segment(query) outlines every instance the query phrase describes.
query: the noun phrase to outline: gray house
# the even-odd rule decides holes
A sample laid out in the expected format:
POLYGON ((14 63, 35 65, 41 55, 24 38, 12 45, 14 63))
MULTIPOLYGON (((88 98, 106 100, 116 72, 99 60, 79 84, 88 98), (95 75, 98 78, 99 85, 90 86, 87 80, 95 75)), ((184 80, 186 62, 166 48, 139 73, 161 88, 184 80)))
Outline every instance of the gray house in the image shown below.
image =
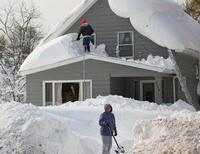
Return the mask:
MULTIPOLYGON (((26 102, 31 102, 32 104, 40 106, 44 105, 57 105, 69 101, 84 100, 91 97, 95 98, 99 95, 119 95, 130 98, 152 102, 160 103, 164 102, 166 103, 173 102, 179 99, 186 100, 184 93, 182 91, 174 69, 167 69, 157 66, 151 66, 139 63, 121 60, 121 57, 139 59, 146 58, 149 54, 161 56, 165 58, 169 57, 168 49, 160 46, 155 43, 135 30, 128 19, 122 18, 114 14, 111 9, 107 0, 89 0, 82 8, 80 7, 75 11, 63 22, 59 25, 57 29, 48 34, 43 40, 40 45, 41 46, 47 42, 68 33, 76 33, 80 26, 79 22, 82 17, 86 18, 94 28, 95 32, 94 36, 95 44, 106 43, 106 50, 109 57, 101 57, 89 54, 85 55, 85 72, 83 72, 83 57, 76 57, 37 69, 21 71, 21 74, 26 75, 27 86, 26 90, 27 94, 26 102)), ((198 106, 197 84, 198 84, 197 72, 198 59, 179 53, 173 53, 182 74, 185 78, 187 87, 192 97, 193 103, 197 108, 198 106)))

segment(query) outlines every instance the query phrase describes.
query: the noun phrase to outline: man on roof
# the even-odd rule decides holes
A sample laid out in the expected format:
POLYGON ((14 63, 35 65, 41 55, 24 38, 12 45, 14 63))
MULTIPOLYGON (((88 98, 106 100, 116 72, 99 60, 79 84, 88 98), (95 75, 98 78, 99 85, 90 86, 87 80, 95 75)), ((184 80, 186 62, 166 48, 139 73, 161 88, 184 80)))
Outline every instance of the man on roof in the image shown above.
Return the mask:
POLYGON ((94 31, 91 25, 89 24, 88 24, 87 20, 83 18, 82 20, 81 18, 80 24, 81 24, 77 39, 77 40, 81 40, 80 39, 81 34, 83 37, 83 44, 85 52, 90 52, 90 48, 91 36, 94 32, 94 31))

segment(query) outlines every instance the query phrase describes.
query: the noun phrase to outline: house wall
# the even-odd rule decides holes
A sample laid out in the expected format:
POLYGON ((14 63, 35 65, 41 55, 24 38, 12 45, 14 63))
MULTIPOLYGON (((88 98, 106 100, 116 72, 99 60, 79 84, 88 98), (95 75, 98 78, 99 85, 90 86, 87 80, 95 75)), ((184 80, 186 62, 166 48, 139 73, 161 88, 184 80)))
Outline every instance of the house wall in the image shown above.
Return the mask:
MULTIPOLYGON (((99 95, 104 95, 102 96, 108 95, 111 93, 110 86, 110 78, 113 77, 142 77, 140 76, 147 77, 156 76, 160 74, 160 73, 155 72, 126 66, 114 64, 106 62, 102 62, 93 60, 87 60, 86 63, 86 79, 91 79, 93 84, 93 97, 95 97, 99 95)), ((69 65, 56 68, 41 72, 33 74, 27 76, 26 81, 27 79, 27 102, 29 102, 36 105, 42 105, 42 84, 44 80, 78 80, 82 79, 82 62, 78 62, 78 63, 71 64, 69 65)), ((166 76, 168 76, 167 73, 166 76)))
MULTIPOLYGON (((196 109, 200 109, 198 101, 199 101, 199 99, 197 93, 197 88, 198 80, 196 78, 196 72, 197 58, 186 55, 179 53, 174 53, 175 57, 177 63, 180 68, 180 70, 182 74, 186 79, 186 83, 192 97, 194 102, 194 107, 195 105, 196 109)), ((180 85, 179 84, 177 96, 180 99, 186 100, 184 94, 181 89, 180 85)))
MULTIPOLYGON (((117 33, 121 31, 133 31, 134 33, 134 45, 135 59, 144 58, 145 58, 150 54, 154 55, 158 55, 166 57, 168 57, 168 54, 166 48, 161 47, 158 45, 154 43, 149 39, 143 36, 134 29, 131 24, 129 20, 129 19, 122 18, 114 14, 110 8, 108 2, 108 0, 99 0, 96 4, 87 11, 82 17, 86 18, 93 27, 97 36, 97 44, 102 44, 102 43, 106 44, 106 49, 107 53, 111 56, 115 56, 116 54, 117 38, 117 33)), ((80 19, 65 33, 73 33, 78 32, 80 24, 80 19)))

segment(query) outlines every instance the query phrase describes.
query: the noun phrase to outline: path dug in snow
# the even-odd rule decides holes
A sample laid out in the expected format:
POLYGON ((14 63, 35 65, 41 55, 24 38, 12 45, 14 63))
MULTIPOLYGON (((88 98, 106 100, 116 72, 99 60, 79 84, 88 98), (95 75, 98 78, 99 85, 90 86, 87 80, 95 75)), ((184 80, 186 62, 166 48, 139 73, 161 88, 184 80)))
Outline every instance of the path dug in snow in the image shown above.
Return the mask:
MULTIPOLYGON (((182 101, 180 101, 171 106, 151 104, 148 102, 143 102, 121 97, 122 96, 112 96, 102 97, 100 96, 95 99, 89 99, 83 102, 68 103, 60 106, 50 107, 37 107, 29 104, 11 103, 5 103, 0 105, 0 153, 2 154, 6 153, 13 154, 19 153, 38 154, 101 154, 101 138, 99 134, 99 129, 98 120, 100 115, 103 111, 103 107, 105 103, 112 103, 117 122, 118 134, 117 138, 120 144, 124 146, 127 152, 133 145, 133 138, 135 143, 141 143, 138 136, 142 136, 145 131, 143 132, 138 128, 145 128, 141 123, 141 127, 137 127, 136 131, 132 132, 134 124, 139 120, 151 120, 160 116, 164 116, 168 122, 168 118, 176 112, 184 115, 186 111, 189 113, 191 112, 196 115, 192 106, 188 105, 182 101)), ((154 135, 153 130, 160 131, 156 126, 154 121, 150 121, 146 127, 147 128, 152 128, 152 136, 154 135)), ((113 150, 115 149, 115 145, 113 142, 113 150)), ((183 128, 181 124, 179 128, 183 128)), ((198 120, 200 118, 196 116, 198 120)), ((145 142, 145 137, 143 137, 143 138, 145 142)), ((193 133, 195 136, 196 132, 193 133)))

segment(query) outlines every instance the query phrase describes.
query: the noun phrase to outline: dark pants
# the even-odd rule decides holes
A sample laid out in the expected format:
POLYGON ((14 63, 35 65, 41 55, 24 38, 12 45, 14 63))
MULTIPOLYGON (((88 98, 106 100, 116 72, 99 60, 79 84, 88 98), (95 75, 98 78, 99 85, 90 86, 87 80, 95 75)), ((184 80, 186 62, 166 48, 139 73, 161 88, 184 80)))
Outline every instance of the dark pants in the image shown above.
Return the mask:
POLYGON ((85 51, 86 53, 87 51, 90 52, 90 47, 91 37, 89 36, 85 37, 83 39, 83 44, 85 51))

